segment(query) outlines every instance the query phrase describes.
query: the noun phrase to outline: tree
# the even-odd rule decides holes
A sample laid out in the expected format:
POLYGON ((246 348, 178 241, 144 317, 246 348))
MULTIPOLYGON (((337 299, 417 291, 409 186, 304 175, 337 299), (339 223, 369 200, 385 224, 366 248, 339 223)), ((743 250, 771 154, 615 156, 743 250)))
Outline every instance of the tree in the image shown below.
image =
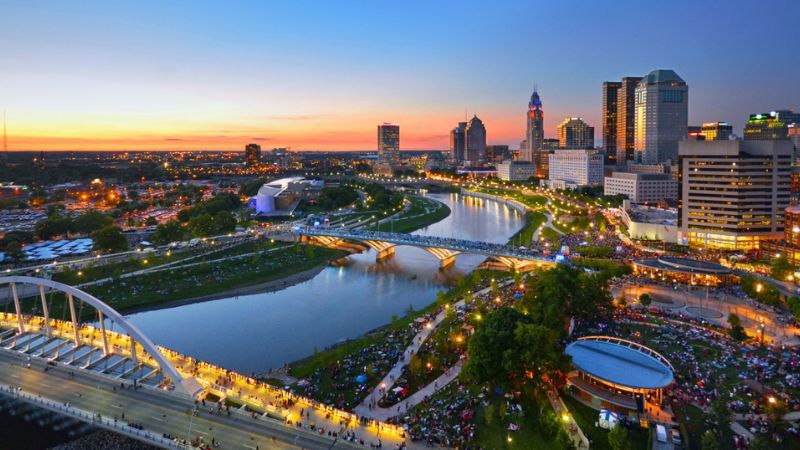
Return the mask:
POLYGON ((122 231, 119 227, 111 225, 113 226, 107 226, 91 233, 91 237, 94 241, 94 248, 97 250, 112 252, 116 252, 123 251, 128 249, 128 242, 122 231))
POLYGON ((747 338, 746 332, 741 324, 740 318, 734 313, 730 313, 728 317, 728 322, 730 325, 730 334, 733 339, 737 341, 741 341, 747 338))
POLYGON ((15 263, 21 262, 24 257, 24 253, 21 244, 15 241, 10 243, 6 247, 5 252, 8 257, 15 263))
POLYGON ((707 430, 702 436, 701 441, 701 446, 702 450, 719 450, 719 444, 716 436, 711 430, 707 430))
POLYGON ((771 260, 771 274, 772 278, 783 281, 792 273, 794 269, 785 254, 783 254, 777 257, 776 257, 771 260))
POLYGON ((158 224, 157 219, 156 221, 155 217, 149 216, 145 221, 145 225, 148 226, 154 226, 158 224))
POLYGON ((175 220, 171 220, 157 226, 155 231, 151 237, 151 240, 156 244, 161 245, 184 240, 187 234, 187 230, 183 227, 179 221, 175 220))
POLYGON ((512 349, 512 354, 503 361, 506 366, 505 370, 510 373, 516 374, 518 379, 528 380, 535 388, 544 382, 543 377, 552 378, 557 371, 566 371, 570 360, 564 353, 558 341, 558 333, 545 326, 520 322, 515 327, 512 349))
POLYGON ((464 371, 469 377, 481 382, 506 383, 511 377, 510 364, 503 364, 507 360, 514 359, 514 346, 510 345, 514 340, 514 334, 518 323, 526 320, 526 316, 514 309, 506 307, 499 309, 488 316, 479 325, 469 344, 468 352, 469 356, 464 371))
POLYGON ((631 448, 630 441, 629 441, 627 429, 618 424, 612 428, 608 434, 608 439, 609 445, 612 450, 630 450, 631 448))
POLYGON ((83 234, 89 234, 102 228, 109 226, 113 224, 113 219, 107 215, 95 210, 89 210, 75 219, 74 222, 74 231, 83 234))
POLYGON ((720 430, 729 428, 732 420, 732 415, 730 410, 723 397, 719 396, 710 404, 710 415, 717 424, 720 430))
POLYGON ((644 293, 639 296, 639 300, 640 304, 646 307, 647 307, 652 303, 652 299, 650 295, 646 293, 644 293))

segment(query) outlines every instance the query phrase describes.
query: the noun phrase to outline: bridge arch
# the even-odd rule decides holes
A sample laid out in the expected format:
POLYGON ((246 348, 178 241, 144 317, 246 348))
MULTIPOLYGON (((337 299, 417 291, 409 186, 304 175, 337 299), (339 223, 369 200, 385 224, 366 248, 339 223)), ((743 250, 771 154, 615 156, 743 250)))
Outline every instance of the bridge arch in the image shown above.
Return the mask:
POLYGON ((80 344, 78 322, 74 305, 74 297, 93 307, 98 311, 99 321, 104 347, 105 354, 109 354, 104 321, 104 317, 109 318, 125 330, 131 338, 131 357, 136 358, 135 342, 137 343, 155 360, 159 367, 177 388, 181 389, 190 396, 194 397, 203 389, 198 381, 192 378, 184 378, 173 364, 166 358, 152 341, 122 315, 104 302, 90 294, 72 286, 48 279, 25 276, 7 276, 0 278, 0 285, 10 285, 17 317, 18 329, 19 334, 26 331, 17 288, 18 284, 38 286, 44 314, 46 333, 50 334, 50 319, 45 297, 45 287, 66 294, 72 320, 75 344, 80 344))

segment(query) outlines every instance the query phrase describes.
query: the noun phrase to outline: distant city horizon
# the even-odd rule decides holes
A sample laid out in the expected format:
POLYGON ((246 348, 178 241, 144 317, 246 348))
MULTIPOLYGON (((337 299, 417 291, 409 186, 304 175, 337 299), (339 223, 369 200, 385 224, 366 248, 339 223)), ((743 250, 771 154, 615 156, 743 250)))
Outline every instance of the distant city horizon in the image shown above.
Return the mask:
POLYGON ((756 3, 737 1, 722 8, 700 7, 687 0, 680 0, 669 7, 657 6, 658 21, 634 2, 591 2, 572 9, 556 3, 511 2, 500 8, 476 1, 456 10, 448 5, 413 4, 373 6, 323 4, 301 11, 289 4, 243 3, 237 6, 209 3, 192 6, 44 3, 35 8, 23 1, 5 4, 0 39, 10 43, 0 78, 0 111, 7 111, 9 150, 170 150, 239 149, 252 142, 266 146, 329 151, 375 148, 375 124, 390 122, 401 124, 400 149, 447 149, 450 131, 457 122, 476 114, 485 124, 487 143, 518 149, 527 132, 523 116, 535 85, 545 106, 544 137, 556 137, 556 127, 567 117, 581 117, 596 130, 595 144, 602 143, 602 86, 605 81, 646 74, 659 69, 672 69, 690 85, 689 125, 726 120, 739 135, 749 114, 779 109, 800 109, 800 91, 795 80, 800 61, 769 42, 792 42, 798 2, 779 0, 768 9, 756 3), (676 34, 676 25, 693 32, 676 34), (457 20, 459 27, 441 26, 457 20), (30 29, 48 30, 32 36, 30 29))

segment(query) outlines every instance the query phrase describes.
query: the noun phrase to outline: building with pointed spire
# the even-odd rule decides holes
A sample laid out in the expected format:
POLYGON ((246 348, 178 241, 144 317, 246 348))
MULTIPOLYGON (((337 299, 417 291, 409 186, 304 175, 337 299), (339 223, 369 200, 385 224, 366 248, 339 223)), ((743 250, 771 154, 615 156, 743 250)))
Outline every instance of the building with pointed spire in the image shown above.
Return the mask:
POLYGON ((530 99, 526 113, 526 134, 525 147, 520 149, 520 160, 529 161, 534 161, 536 152, 543 149, 544 132, 543 123, 543 113, 542 102, 536 89, 534 89, 530 99))

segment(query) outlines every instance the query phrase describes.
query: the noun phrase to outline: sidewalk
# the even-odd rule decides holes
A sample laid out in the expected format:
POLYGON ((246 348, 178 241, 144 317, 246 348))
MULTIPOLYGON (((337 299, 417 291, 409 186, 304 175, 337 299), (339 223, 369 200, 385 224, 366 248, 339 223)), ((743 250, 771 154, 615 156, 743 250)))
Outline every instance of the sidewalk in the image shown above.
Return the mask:
MULTIPOLYGON (((402 373, 403 368, 409 363, 412 355, 418 352, 423 343, 445 318, 446 310, 443 309, 438 315, 415 336, 412 342, 403 353, 403 357, 397 362, 378 385, 364 399, 354 410, 358 415, 373 418, 383 417, 387 418, 397 415, 420 402, 427 396, 435 392, 457 377, 460 372, 463 360, 457 363, 436 380, 404 400, 401 408, 394 412, 388 409, 378 408, 377 403, 395 383, 402 373), (416 402, 411 404, 412 397, 416 402), (420 392, 424 394, 417 397, 420 392)), ((477 298, 491 291, 491 287, 487 287, 473 294, 477 298)), ((449 307, 455 308, 464 304, 463 298, 449 307)), ((498 285, 504 287, 514 282, 508 281, 498 285)))

